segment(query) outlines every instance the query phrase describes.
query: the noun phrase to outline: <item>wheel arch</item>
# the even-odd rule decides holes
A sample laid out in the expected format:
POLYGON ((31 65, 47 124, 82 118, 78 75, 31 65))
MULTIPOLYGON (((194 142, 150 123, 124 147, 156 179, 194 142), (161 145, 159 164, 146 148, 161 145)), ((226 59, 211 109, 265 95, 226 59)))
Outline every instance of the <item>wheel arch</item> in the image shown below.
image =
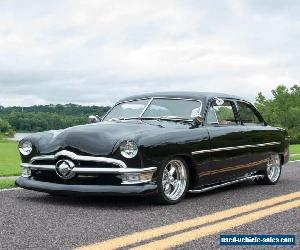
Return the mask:
POLYGON ((280 153, 279 156, 280 157, 281 165, 284 165, 284 154, 282 153, 280 153))
POLYGON ((196 165, 196 163, 192 157, 193 156, 185 155, 180 155, 180 154, 176 156, 184 159, 188 167, 189 171, 189 188, 194 187, 196 182, 197 182, 196 165))

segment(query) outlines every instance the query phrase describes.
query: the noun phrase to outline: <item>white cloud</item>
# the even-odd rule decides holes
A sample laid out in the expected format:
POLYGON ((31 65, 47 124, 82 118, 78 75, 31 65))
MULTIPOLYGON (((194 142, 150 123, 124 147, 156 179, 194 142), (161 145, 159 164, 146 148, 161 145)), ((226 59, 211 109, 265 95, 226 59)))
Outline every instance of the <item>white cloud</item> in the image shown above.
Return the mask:
POLYGON ((91 0, 73 1, 19 1, 14 0, 0 2, 0 105, 28 105, 40 103, 62 103, 73 102, 87 104, 110 104, 125 96, 138 93, 166 90, 217 91, 237 94, 253 100, 259 90, 269 95, 271 89, 281 83, 290 86, 299 83, 299 61, 300 53, 298 43, 300 36, 300 20, 299 16, 300 4, 295 1, 203 1, 199 0, 189 1, 95 1, 91 0))

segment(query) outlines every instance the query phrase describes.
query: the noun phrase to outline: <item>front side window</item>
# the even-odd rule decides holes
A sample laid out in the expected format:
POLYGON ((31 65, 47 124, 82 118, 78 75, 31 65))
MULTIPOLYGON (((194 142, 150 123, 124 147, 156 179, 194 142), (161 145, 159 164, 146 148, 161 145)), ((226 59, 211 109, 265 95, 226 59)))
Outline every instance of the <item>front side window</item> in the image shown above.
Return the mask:
POLYGON ((263 122, 254 112, 251 107, 247 103, 241 102, 236 102, 238 103, 238 107, 240 115, 240 117, 242 124, 246 125, 255 124, 262 124, 263 122))
POLYGON ((206 120, 208 124, 228 125, 236 125, 237 123, 236 114, 235 116, 234 108, 234 104, 230 101, 223 101, 225 102, 221 105, 219 105, 214 101, 211 106, 208 112, 206 120))

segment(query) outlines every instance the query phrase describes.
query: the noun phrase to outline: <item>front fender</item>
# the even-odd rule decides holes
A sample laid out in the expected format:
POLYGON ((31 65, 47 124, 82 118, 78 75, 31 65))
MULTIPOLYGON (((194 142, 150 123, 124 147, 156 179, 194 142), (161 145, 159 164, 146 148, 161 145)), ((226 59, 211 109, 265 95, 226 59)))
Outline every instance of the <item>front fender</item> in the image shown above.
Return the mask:
POLYGON ((163 160, 175 156, 187 156, 195 160, 192 155, 191 152, 210 148, 209 137, 208 131, 203 127, 192 129, 187 129, 167 132, 160 134, 149 135, 144 137, 139 140, 140 149, 144 159, 144 166, 154 165, 152 164, 160 165, 163 160))

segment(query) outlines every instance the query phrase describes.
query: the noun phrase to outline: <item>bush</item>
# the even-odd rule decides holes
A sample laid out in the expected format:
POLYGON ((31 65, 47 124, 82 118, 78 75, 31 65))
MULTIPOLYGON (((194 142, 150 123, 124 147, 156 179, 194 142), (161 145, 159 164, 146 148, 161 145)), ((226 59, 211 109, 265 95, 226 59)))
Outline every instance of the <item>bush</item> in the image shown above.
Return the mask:
POLYGON ((3 137, 12 137, 14 134, 15 133, 11 126, 7 121, 0 118, 0 138, 3 137))
POLYGON ((291 138, 291 139, 290 143, 293 144, 300 144, 300 128, 296 128, 298 127, 292 129, 288 129, 288 133, 291 138))

